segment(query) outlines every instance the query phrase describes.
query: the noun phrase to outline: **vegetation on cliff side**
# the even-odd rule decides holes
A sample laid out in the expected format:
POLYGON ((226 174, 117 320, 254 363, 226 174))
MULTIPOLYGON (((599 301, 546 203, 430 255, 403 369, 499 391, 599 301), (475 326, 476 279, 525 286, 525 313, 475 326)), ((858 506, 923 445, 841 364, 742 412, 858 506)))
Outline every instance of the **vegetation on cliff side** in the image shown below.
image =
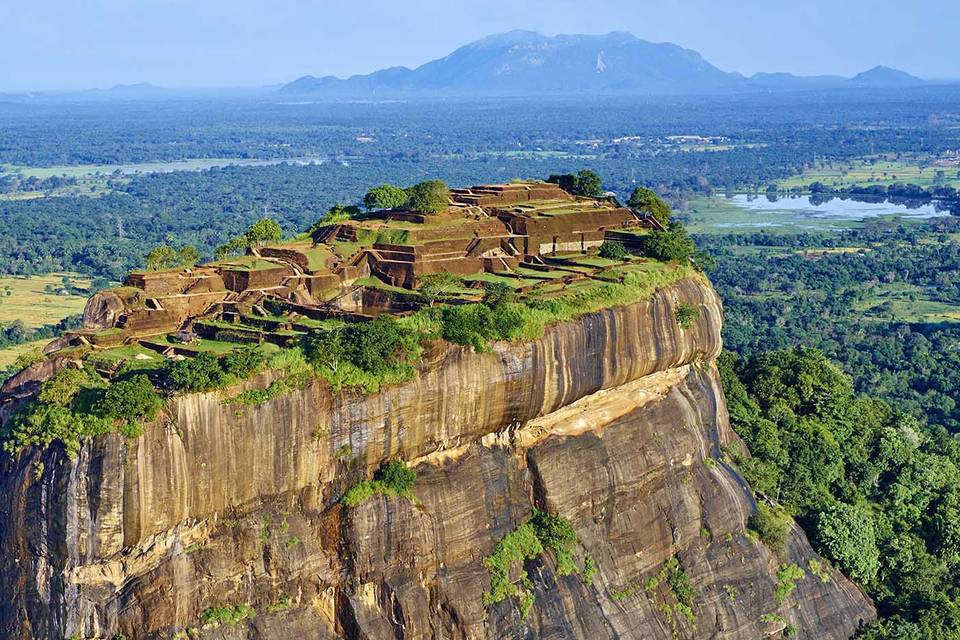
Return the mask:
MULTIPOLYGON (((534 509, 533 516, 506 535, 497 543, 492 554, 482 560, 489 573, 491 584, 490 589, 482 595, 483 606, 489 606, 513 597, 517 597, 517 606, 522 618, 526 618, 534 604, 533 585, 523 564, 537 558, 547 550, 553 551, 558 577, 582 572, 573 559, 573 550, 578 541, 577 535, 570 521, 556 514, 534 509), (518 580, 511 579, 511 574, 518 574, 518 580)), ((591 584, 596 571, 596 564, 590 556, 585 556, 582 571, 584 583, 591 584)))
POLYGON ((376 471, 372 480, 362 480, 348 489, 341 499, 341 503, 348 507, 355 507, 377 495, 412 498, 412 489, 416 481, 416 472, 408 467, 403 461, 393 460, 384 464, 376 471))
POLYGON ((20 408, 4 425, 3 448, 11 456, 30 446, 42 449, 57 441, 62 442, 71 458, 76 455, 83 440, 98 435, 115 431, 128 436, 139 436, 141 422, 153 419, 164 403, 153 385, 145 376, 139 375, 111 382, 106 381, 92 370, 69 367, 62 370, 43 383, 37 397, 20 408))

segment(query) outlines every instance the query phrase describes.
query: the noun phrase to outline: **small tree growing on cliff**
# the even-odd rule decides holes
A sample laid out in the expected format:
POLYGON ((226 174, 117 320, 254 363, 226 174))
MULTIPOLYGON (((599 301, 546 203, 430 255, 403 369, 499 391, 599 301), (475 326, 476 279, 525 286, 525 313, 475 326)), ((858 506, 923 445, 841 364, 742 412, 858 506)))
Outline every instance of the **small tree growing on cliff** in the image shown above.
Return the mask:
POLYGON ((102 417, 114 420, 122 420, 127 428, 126 435, 132 435, 139 432, 138 420, 152 420, 163 405, 163 401, 146 375, 136 375, 129 379, 113 382, 106 390, 94 407, 94 412, 102 417))
POLYGON ((515 297, 515 290, 504 282, 494 281, 483 283, 484 293, 482 303, 489 307, 494 308, 513 301, 515 297))
POLYGON ((193 357, 172 363, 167 370, 168 377, 176 389, 192 392, 209 391, 222 385, 224 380, 224 372, 217 357, 209 352, 202 352, 193 357))
POLYGON ((700 312, 699 308, 691 304, 684 302, 680 302, 677 306, 675 313, 677 322, 681 329, 687 330, 699 316, 700 312))
POLYGON ((670 208, 664 200, 652 190, 644 187, 637 187, 631 195, 628 201, 628 206, 634 209, 647 212, 654 216, 657 220, 665 226, 668 224, 671 214, 670 208))
POLYGON ((428 303, 432 307, 436 301, 441 299, 448 295, 462 285, 461 279, 448 271, 440 271, 440 272, 424 275, 420 277, 420 283, 419 292, 428 303))
POLYGON ((691 259, 697 252, 695 244, 680 222, 672 222, 666 231, 653 231, 644 239, 644 253, 648 256, 661 261, 682 261, 691 259))

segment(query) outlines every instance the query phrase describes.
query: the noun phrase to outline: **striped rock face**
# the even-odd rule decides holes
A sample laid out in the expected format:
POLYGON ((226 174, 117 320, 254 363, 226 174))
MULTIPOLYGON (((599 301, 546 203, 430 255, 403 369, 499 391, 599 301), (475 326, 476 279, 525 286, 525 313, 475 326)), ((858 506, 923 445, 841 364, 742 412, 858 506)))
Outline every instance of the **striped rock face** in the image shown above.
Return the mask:
MULTIPOLYGON (((439 343, 426 351, 417 379, 371 394, 333 391, 321 380, 257 406, 224 404, 222 392, 177 397, 137 440, 105 435, 86 445, 73 461, 57 449, 8 461, 0 470, 0 636, 7 638, 189 638, 644 638, 776 638, 789 623, 801 638, 844 639, 876 612, 859 589, 824 564, 822 579, 809 571, 782 603, 775 598, 777 567, 788 561, 806 568, 816 556, 797 527, 779 556, 745 533, 754 499, 735 469, 721 459, 723 446, 743 446, 731 431, 714 361, 721 348, 722 307, 709 283, 692 277, 658 291, 649 301, 597 312, 551 328, 541 339, 523 344, 497 343, 487 354, 439 343), (508 568, 521 595, 484 603, 492 578, 483 560, 536 509, 564 517, 576 533, 570 575, 550 550, 508 568), (411 498, 379 495, 351 508, 339 503, 344 492, 388 459, 403 459, 418 473, 411 498), (257 615, 234 622, 203 620, 209 607, 252 606, 257 615), (668 578, 682 570, 693 592, 684 608, 668 578), (698 317, 684 330, 675 319, 680 302, 698 307, 698 317)), ((228 393, 269 384, 272 374, 265 373, 228 393)))

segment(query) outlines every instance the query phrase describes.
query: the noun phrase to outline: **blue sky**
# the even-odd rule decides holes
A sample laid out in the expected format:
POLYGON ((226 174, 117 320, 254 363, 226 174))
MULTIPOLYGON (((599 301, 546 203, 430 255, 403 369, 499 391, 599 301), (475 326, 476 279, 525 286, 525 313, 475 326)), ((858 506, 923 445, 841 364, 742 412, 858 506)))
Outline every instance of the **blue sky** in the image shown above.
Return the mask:
POLYGON ((446 54, 461 44, 491 34, 521 27, 547 33, 602 33, 621 29, 651 41, 670 41, 699 51, 719 68, 748 74, 758 71, 787 71, 801 74, 834 73, 850 75, 880 63, 926 77, 960 77, 960 3, 955 0, 807 0, 788 2, 777 0, 490 0, 483 2, 449 0, 111 0, 0 0, 0 90, 76 89, 146 81, 165 86, 232 86, 280 83, 302 75, 349 75, 394 65, 414 66, 446 54))

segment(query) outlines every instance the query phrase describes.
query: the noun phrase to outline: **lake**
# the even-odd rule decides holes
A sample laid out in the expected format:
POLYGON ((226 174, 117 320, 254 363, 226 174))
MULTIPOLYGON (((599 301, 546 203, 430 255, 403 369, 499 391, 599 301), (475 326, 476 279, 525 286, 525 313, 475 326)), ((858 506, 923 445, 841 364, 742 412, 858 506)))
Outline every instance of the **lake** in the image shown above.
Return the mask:
POLYGON ((800 231, 821 231, 840 230, 862 226, 866 221, 884 218, 919 221, 950 214, 929 201, 895 201, 879 198, 847 198, 812 196, 769 197, 765 195, 738 194, 726 197, 701 198, 692 202, 686 216, 690 230, 695 233, 725 233, 764 230, 774 233, 792 233, 800 231))

